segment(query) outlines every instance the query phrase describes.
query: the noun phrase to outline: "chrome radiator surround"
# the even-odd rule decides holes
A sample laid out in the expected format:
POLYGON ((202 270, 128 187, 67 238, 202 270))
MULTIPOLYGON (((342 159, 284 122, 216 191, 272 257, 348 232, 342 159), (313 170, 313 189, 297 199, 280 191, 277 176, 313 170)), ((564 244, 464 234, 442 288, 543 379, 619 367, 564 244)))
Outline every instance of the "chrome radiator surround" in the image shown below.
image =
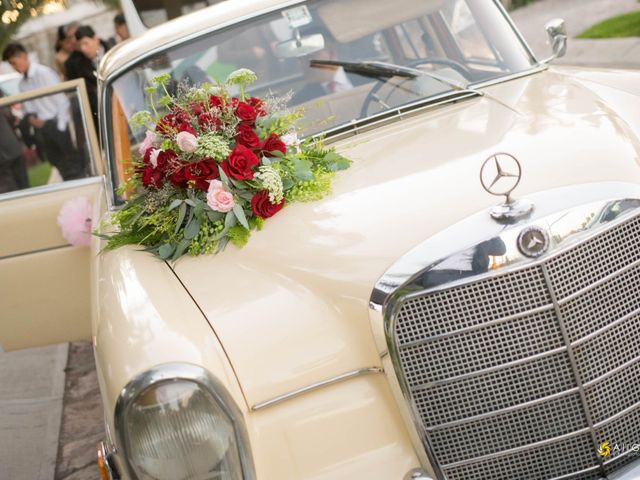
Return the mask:
POLYGON ((509 226, 499 226, 483 211, 428 240, 397 261, 378 282, 370 300, 372 326, 381 355, 388 354, 400 392, 395 392, 402 410, 413 422, 411 431, 437 478, 450 480, 511 479, 597 479, 640 457, 633 448, 624 452, 624 445, 640 444, 640 382, 633 382, 640 373, 640 297, 637 286, 640 282, 640 186, 622 183, 606 183, 563 188, 530 196, 538 207, 530 218, 509 226), (526 257, 516 248, 518 233, 532 226, 543 228, 550 237, 550 250, 534 260, 526 257), (619 447, 605 458, 597 451, 604 441, 619 447))

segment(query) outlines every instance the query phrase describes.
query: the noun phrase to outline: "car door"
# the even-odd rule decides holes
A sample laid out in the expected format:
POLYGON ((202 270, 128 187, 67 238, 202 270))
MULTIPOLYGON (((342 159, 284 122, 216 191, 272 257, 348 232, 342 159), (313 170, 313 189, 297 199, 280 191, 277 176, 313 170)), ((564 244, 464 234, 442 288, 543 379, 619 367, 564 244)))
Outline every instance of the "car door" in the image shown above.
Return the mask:
MULTIPOLYGON (((5 192, 0 195, 0 346, 7 351, 53 343, 91 338, 90 304, 90 248, 72 245, 64 237, 57 219, 66 204, 66 223, 72 231, 75 219, 68 202, 88 204, 93 218, 98 219, 104 206, 104 179, 96 133, 83 80, 76 80, 14 96, 0 98, 0 122, 5 122, 0 134, 9 137, 0 139, 0 150, 11 151, 8 145, 20 145, 20 161, 12 160, 10 169, 0 154, 0 184, 5 192), (37 114, 26 115, 39 102, 54 101, 60 106, 54 122, 38 128, 31 123, 37 114), (27 169, 28 185, 15 183, 16 174, 7 172, 18 170, 24 175, 23 166, 27 169), (75 167, 73 176, 61 162, 75 167), (62 150, 55 151, 53 145, 63 146, 62 150), (62 179, 60 171, 66 172, 67 180, 62 179)), ((74 241, 72 234, 66 236, 74 241)))

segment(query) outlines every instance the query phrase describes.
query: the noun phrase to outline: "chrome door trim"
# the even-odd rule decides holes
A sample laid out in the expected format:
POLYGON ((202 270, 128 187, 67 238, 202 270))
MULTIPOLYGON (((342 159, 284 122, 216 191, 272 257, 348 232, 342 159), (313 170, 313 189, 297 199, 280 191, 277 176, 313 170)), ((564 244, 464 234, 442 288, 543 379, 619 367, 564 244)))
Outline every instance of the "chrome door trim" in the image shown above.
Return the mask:
POLYGON ((104 176, 95 176, 80 179, 64 181, 59 183, 51 184, 14 191, 6 193, 0 194, 0 203, 2 202, 40 195, 53 193, 66 190, 100 183, 104 182, 104 176))

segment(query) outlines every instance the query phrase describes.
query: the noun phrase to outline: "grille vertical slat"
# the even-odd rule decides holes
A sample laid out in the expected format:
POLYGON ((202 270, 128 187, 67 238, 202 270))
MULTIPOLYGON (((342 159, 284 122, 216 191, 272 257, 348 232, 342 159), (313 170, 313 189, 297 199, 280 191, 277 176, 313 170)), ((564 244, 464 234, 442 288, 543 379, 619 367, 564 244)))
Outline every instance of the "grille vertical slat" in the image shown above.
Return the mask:
MULTIPOLYGON (((636 288, 640 281, 640 216, 633 217, 535 265, 443 289, 414 294, 399 300, 393 324, 394 351, 399 361, 399 374, 409 390, 412 409, 428 434, 429 448, 448 480, 520 479, 583 478, 598 478, 599 458, 593 440, 631 443, 640 441, 640 410, 626 410, 640 401, 640 359, 640 326, 640 297, 636 288), (597 424, 591 431, 587 417, 597 424), (595 468, 589 475, 576 473, 595 468), (585 393, 582 400, 576 387, 585 393), (553 298, 557 309, 551 308, 553 298)), ((624 462, 622 458, 607 462, 607 471, 624 462)))

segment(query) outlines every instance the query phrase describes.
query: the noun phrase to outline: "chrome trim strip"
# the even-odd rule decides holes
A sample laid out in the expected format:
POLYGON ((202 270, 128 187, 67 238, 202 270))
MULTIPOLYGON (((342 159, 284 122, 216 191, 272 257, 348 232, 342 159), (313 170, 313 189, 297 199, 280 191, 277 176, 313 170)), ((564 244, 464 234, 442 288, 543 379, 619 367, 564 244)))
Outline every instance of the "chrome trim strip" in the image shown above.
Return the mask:
POLYGON ((444 379, 417 385, 410 390, 413 392, 419 391, 455 382, 472 378, 497 371, 509 368, 543 358, 567 351, 566 345, 555 349, 546 351, 532 356, 506 363, 500 365, 479 370, 473 372, 455 376, 444 379))
POLYGON ((30 251, 22 252, 4 256, 0 256, 0 261, 29 255, 48 252, 51 251, 63 249, 72 246, 69 244, 65 244, 61 245, 38 249, 30 251))
POLYGON ((567 347, 567 351, 571 367, 578 390, 579 390, 580 398, 589 429, 590 434, 599 465, 603 467, 602 457, 597 454, 599 446, 598 439, 595 430, 594 422, 585 392, 585 388, 581 381, 581 377, 565 323, 564 316, 557 298, 548 269, 547 263, 542 263, 541 268, 547 288, 553 302, 556 311, 556 315, 563 339, 567 347))
POLYGON ((103 182, 104 176, 95 176, 79 179, 66 181, 58 183, 29 188, 6 193, 0 195, 0 202, 8 201, 45 194, 53 193, 73 188, 96 184, 103 182))
POLYGON ((559 477, 555 477, 548 480, 564 480, 571 479, 575 480, 578 479, 577 475, 582 475, 588 473, 589 473, 600 470, 600 466, 596 466, 590 468, 581 470, 576 472, 573 472, 559 477))
POLYGON ((546 64, 542 64, 537 58, 522 34, 515 24, 512 18, 511 18, 502 2, 499 0, 494 0, 494 2, 511 28, 518 38, 525 49, 526 52, 530 57, 534 64, 538 65, 542 65, 546 66, 546 64))
POLYGON ((507 322, 512 320, 516 320, 521 318, 550 310, 554 308, 552 303, 517 314, 512 315, 495 320, 452 331, 420 340, 417 340, 400 345, 399 348, 402 349, 422 345, 450 337, 470 332, 484 328, 488 326, 492 326, 507 322))
POLYGON ((573 394, 578 393, 578 387, 573 388, 537 399, 509 407, 487 413, 477 415, 458 420, 440 424, 434 427, 428 427, 425 429, 431 432, 445 429, 489 418, 503 414, 523 409, 573 394))
POLYGON ((578 346, 602 334, 624 322, 629 319, 640 314, 640 308, 635 310, 612 322, 588 335, 577 340, 572 343, 572 347, 574 346, 578 346))
POLYGON ((236 436, 243 476, 243 480, 256 480, 256 475, 250 447, 249 439, 242 413, 222 383, 201 366, 184 363, 167 363, 152 368, 137 375, 123 388, 118 397, 115 408, 114 417, 114 422, 116 438, 116 447, 120 453, 122 463, 128 477, 132 480, 137 480, 137 476, 132 468, 127 455, 125 433, 125 417, 129 406, 141 392, 155 384, 180 380, 190 381, 196 383, 213 396, 216 402, 232 422, 236 436))
POLYGON ((282 402, 301 395, 308 392, 359 376, 377 373, 383 373, 384 371, 382 367, 369 367, 347 372, 336 376, 286 393, 253 405, 250 409, 252 411, 256 411, 282 402))
POLYGON ((600 428, 611 422, 616 420, 621 417, 628 414, 637 409, 640 408, 640 400, 634 404, 628 407, 612 416, 607 418, 596 424, 594 424, 594 428, 600 428))
POLYGON ((631 360, 613 369, 591 381, 584 383, 585 388, 591 388, 596 384, 619 372, 632 365, 640 361, 640 355, 631 360))
MULTIPOLYGON (((570 433, 526 445, 502 451, 452 463, 443 465, 441 468, 446 469, 454 468, 480 462, 483 461, 510 455, 531 450, 553 443, 569 439, 590 432, 589 428, 585 428, 570 433)), ((596 467, 594 468, 598 469, 601 467, 596 467)))

